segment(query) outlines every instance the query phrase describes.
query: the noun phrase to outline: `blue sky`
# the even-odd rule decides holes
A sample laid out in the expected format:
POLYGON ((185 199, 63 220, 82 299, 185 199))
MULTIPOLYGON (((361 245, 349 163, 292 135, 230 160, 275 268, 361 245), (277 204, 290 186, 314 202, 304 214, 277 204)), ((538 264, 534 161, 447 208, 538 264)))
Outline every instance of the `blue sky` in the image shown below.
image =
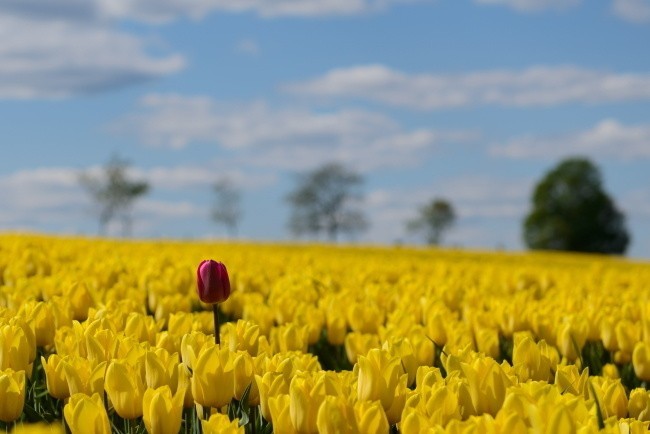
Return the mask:
POLYGON ((116 152, 132 162, 132 176, 149 180, 153 191, 135 205, 135 235, 145 237, 220 237, 226 233, 207 217, 213 200, 209 186, 221 177, 229 177, 243 192, 244 216, 240 227, 241 238, 267 240, 287 239, 288 208, 283 199, 294 184, 296 174, 330 161, 340 161, 364 174, 365 207, 372 225, 360 240, 373 243, 418 242, 403 229, 419 205, 436 196, 450 198, 460 216, 445 243, 467 247, 522 249, 521 224, 534 183, 564 156, 587 155, 601 168, 606 188, 626 215, 633 239, 629 255, 650 258, 650 0, 198 0, 191 2, 176 0, 11 0, 0 3, 0 122, 3 156, 0 161, 0 229, 92 234, 98 230, 91 203, 76 181, 80 171, 96 171, 116 152))

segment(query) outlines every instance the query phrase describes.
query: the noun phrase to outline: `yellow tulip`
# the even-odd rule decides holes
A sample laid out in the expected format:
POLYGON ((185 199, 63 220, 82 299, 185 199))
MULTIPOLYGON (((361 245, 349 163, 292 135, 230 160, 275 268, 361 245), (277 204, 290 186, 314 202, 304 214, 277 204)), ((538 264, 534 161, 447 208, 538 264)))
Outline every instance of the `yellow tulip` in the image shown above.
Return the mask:
POLYGON ((231 352, 244 351, 248 352, 252 356, 257 356, 259 347, 260 327, 256 324, 252 322, 243 320, 238 320, 236 324, 226 323, 231 327, 223 327, 226 332, 226 341, 231 352))
POLYGON ((209 419, 201 421, 202 429, 203 434, 245 434, 245 426, 239 426, 239 419, 235 419, 231 422, 228 415, 217 413, 211 415, 209 419))
POLYGON ((267 421, 272 422, 272 414, 269 405, 269 399, 284 394, 288 394, 291 380, 291 369, 285 372, 266 372, 263 376, 255 375, 256 384, 258 388, 260 401, 260 409, 263 416, 267 421))
POLYGON ((289 323, 271 329, 270 342, 275 352, 283 352, 298 351, 306 353, 308 348, 309 329, 305 326, 298 326, 293 323, 289 323))
POLYGON ((588 369, 584 369, 581 374, 575 365, 559 365, 558 364, 554 383, 561 393, 570 393, 588 399, 590 394, 588 384, 589 374, 588 369))
POLYGON ((360 431, 356 425, 356 420, 353 407, 341 397, 327 396, 322 404, 321 404, 317 414, 317 428, 319 434, 355 434, 360 431))
POLYGON ((234 398, 241 401, 244 391, 250 386, 248 401, 250 405, 257 405, 259 402, 259 392, 254 377, 254 368, 252 355, 245 351, 238 351, 233 357, 234 381, 234 398))
POLYGON ((79 321, 86 321, 90 307, 94 306, 94 301, 90 290, 85 282, 75 282, 64 291, 64 295, 69 304, 72 308, 73 315, 73 319, 79 321))
POLYGON ((433 343, 425 334, 423 329, 417 329, 417 330, 409 334, 409 340, 411 343, 418 366, 433 366, 435 359, 435 348, 433 343))
POLYGON ((273 423, 273 429, 279 433, 288 434, 296 434, 297 432, 292 423, 292 417, 291 419, 290 408, 291 398, 287 395, 282 394, 276 396, 270 397, 268 403, 269 409, 273 423))
POLYGON ((155 389, 166 385, 170 387, 172 383, 170 375, 162 359, 153 351, 147 351, 144 358, 145 374, 145 382, 148 388, 155 389))
POLYGON ((181 342, 181 357, 182 361, 189 369, 193 370, 197 359, 201 351, 205 348, 215 346, 214 338, 203 333, 199 332, 193 332, 183 335, 181 342))
POLYGON ((99 394, 93 394, 92 397, 79 393, 71 396, 64 408, 64 416, 67 424, 73 434, 111 434, 111 428, 109 420, 101 398, 99 394))
POLYGON ((584 324, 580 320, 573 323, 567 322, 559 326, 557 336, 558 349, 560 350, 561 354, 571 361, 575 361, 579 356, 579 352, 581 351, 585 344, 588 331, 588 324, 584 324))
POLYGON ((25 398, 25 371, 14 371, 11 367, 0 371, 0 420, 6 423, 13 422, 21 416, 23 410, 25 398))
POLYGON ((409 339, 400 337, 393 337, 384 342, 382 349, 387 350, 392 355, 400 358, 401 363, 408 376, 407 385, 412 385, 415 380, 418 364, 414 354, 413 348, 409 339))
POLYGON ((339 311, 334 309, 327 310, 326 321, 327 339, 330 344, 335 345, 340 345, 344 344, 348 325, 344 314, 339 311))
POLYGON ((601 404, 604 418, 615 416, 620 419, 626 416, 628 411, 628 399, 626 395, 625 389, 619 380, 606 380, 601 387, 603 391, 601 404))
POLYGON ((194 400, 192 395, 191 380, 191 374, 187 367, 183 363, 179 363, 176 368, 177 370, 177 380, 176 391, 184 390, 184 407, 187 408, 194 406, 194 400))
POLYGON ((364 356, 372 349, 381 347, 378 336, 374 334, 365 334, 352 332, 347 334, 345 338, 345 348, 347 357, 351 364, 356 364, 359 356, 364 356))
POLYGON ((394 392, 400 382, 401 377, 406 375, 403 370, 399 357, 392 356, 389 352, 385 350, 374 349, 369 351, 367 356, 360 356, 358 362, 358 399, 362 401, 370 401, 377 400, 381 401, 383 407, 386 411, 391 407, 394 397, 394 392))
POLYGON ((171 388, 167 385, 154 389, 149 388, 144 392, 143 399, 143 419, 147 430, 149 434, 177 434, 181 426, 184 395, 184 390, 179 390, 172 396, 171 388))
POLYGON ((33 339, 33 334, 28 326, 23 327, 19 325, 4 324, 6 325, 0 325, 0 370, 9 368, 15 371, 28 371, 33 359, 32 351, 35 355, 35 342, 30 342, 29 333, 33 339))
POLYGON ((478 416, 487 413, 495 417, 504 402, 507 388, 514 384, 514 380, 507 374, 502 365, 500 365, 493 359, 485 357, 478 357, 471 363, 461 363, 461 370, 463 375, 467 380, 473 404, 478 416))
POLYGON ((291 381, 289 394, 290 400, 290 414, 291 422, 296 431, 302 434, 318 433, 317 422, 317 416, 319 408, 325 398, 326 394, 323 382, 313 378, 309 373, 298 373, 291 381))
POLYGON ((514 370, 520 381, 524 382, 528 380, 539 381, 549 381, 551 374, 551 362, 547 356, 543 354, 539 346, 531 338, 526 336, 521 339, 516 339, 514 344, 512 360, 514 370))
POLYGON ((638 378, 644 381, 650 381, 650 344, 643 342, 638 342, 635 346, 632 356, 632 360, 635 373, 638 378))
POLYGON ((359 429, 359 434, 387 434, 390 427, 383 408, 379 401, 357 401, 354 406, 354 410, 357 426, 359 429))
POLYGON ((171 314, 168 320, 168 324, 167 329, 170 334, 178 336, 182 336, 191 332, 192 330, 193 318, 193 314, 188 312, 177 312, 171 314))
POLYGON ((73 356, 65 360, 62 364, 68 386, 69 394, 83 393, 89 395, 96 393, 103 395, 104 389, 104 376, 106 372, 106 368, 107 362, 103 362, 96 366, 89 360, 79 357, 73 356))
POLYGON ((304 304, 297 307, 292 322, 295 324, 301 325, 307 329, 307 341, 309 345, 314 345, 319 341, 325 321, 325 317, 322 311, 315 306, 304 304))
POLYGON ((27 321, 34 333, 37 346, 42 347, 54 344, 54 335, 56 330, 55 323, 55 318, 50 303, 31 301, 21 306, 19 313, 19 315, 23 316, 27 321))
POLYGON ((196 361, 191 382, 192 392, 195 402, 205 407, 210 407, 221 408, 230 402, 234 396, 234 369, 232 356, 227 347, 222 349, 218 346, 213 346, 202 350, 196 361))
POLYGON ((55 422, 51 424, 41 423, 24 424, 16 425, 14 429, 11 432, 11 434, 65 434, 65 430, 64 425, 60 423, 55 422))
POLYGON ((639 323, 630 321, 625 319, 618 322, 615 327, 618 344, 620 351, 625 357, 625 362, 629 362, 629 357, 635 349, 636 344, 640 341, 641 335, 641 327, 639 323))
POLYGON ((477 346, 477 350, 487 356, 497 359, 500 355, 499 338, 499 334, 497 329, 487 328, 479 328, 476 332, 474 336, 476 341, 477 346))
POLYGON ((129 336, 134 338, 140 342, 147 342, 152 345, 155 344, 156 333, 159 331, 158 325, 153 318, 153 317, 136 312, 132 312, 127 316, 124 332, 126 336, 129 336))
POLYGON ((105 389, 112 404, 119 416, 125 419, 133 419, 142 416, 143 412, 142 407, 142 398, 145 390, 140 371, 122 360, 113 360, 109 365, 106 372, 105 385, 105 389))
POLYGON ((606 378, 615 379, 619 379, 620 377, 619 371, 617 366, 615 364, 611 363, 606 363, 602 368, 602 376, 606 378))
POLYGON ((375 304, 373 303, 354 303, 347 307, 347 317, 348 323, 353 331, 359 333, 368 333, 372 334, 376 333, 381 325, 384 321, 384 311, 375 304))
POLYGON ((87 330, 84 336, 86 350, 88 359, 96 363, 106 362, 110 361, 113 357, 115 350, 118 345, 118 340, 115 332, 109 329, 103 329, 92 332, 94 331, 87 330))
POLYGON ((642 388, 635 388, 630 393, 628 404, 628 412, 630 417, 643 421, 650 421, 650 393, 646 390, 642 388))
POLYGON ((604 317, 601 322, 600 327, 600 336, 604 346, 607 350, 613 352, 619 349, 615 327, 617 322, 614 318, 608 317, 604 317))
POLYGON ((70 392, 66 375, 65 368, 66 363, 65 358, 60 357, 58 354, 53 354, 48 357, 47 361, 44 357, 41 357, 41 361, 46 375, 46 383, 49 394, 55 398, 60 399, 64 399, 70 397, 70 392))

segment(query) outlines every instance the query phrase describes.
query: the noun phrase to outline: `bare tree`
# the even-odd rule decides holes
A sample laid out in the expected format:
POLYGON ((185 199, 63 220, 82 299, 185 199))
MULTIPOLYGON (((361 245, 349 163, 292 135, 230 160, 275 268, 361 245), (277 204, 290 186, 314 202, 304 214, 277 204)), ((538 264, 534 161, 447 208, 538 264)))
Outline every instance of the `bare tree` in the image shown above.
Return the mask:
POLYGON ((340 233, 345 233, 352 235, 367 229, 368 223, 362 211, 359 207, 359 202, 364 198, 360 188, 363 183, 362 176, 338 163, 328 163, 311 171, 298 176, 297 186, 286 198, 292 207, 289 225, 291 232, 298 236, 306 234, 318 235, 323 232, 331 241, 336 241, 340 233))
POLYGON ((84 189, 89 193, 96 206, 99 220, 99 234, 105 234, 109 223, 117 218, 121 219, 123 236, 130 235, 132 227, 132 207, 135 200, 149 191, 149 184, 144 181, 136 181, 128 179, 127 174, 129 163, 115 154, 104 167, 102 175, 96 176, 84 171, 79 177, 79 181, 84 189))
POLYGON ((229 178, 223 177, 214 184, 213 189, 215 196, 215 202, 212 210, 211 217, 217 224, 221 224, 225 227, 229 234, 233 238, 237 236, 238 225, 243 213, 241 206, 241 192, 233 183, 229 178))
POLYGON ((450 202, 444 199, 436 198, 419 208, 417 217, 407 223, 407 230, 411 232, 424 232, 428 244, 437 245, 441 242, 443 234, 452 226, 456 218, 455 212, 450 202))

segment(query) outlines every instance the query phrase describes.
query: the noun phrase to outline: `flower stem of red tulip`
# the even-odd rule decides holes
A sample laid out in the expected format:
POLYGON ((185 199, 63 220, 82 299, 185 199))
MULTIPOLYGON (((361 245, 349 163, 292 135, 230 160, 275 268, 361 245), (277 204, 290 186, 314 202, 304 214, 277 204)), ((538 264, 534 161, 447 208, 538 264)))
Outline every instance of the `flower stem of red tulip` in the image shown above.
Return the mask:
POLYGON ((213 310, 214 326, 215 340, 215 344, 220 345, 219 317, 218 310, 218 305, 219 304, 215 303, 212 306, 213 310))

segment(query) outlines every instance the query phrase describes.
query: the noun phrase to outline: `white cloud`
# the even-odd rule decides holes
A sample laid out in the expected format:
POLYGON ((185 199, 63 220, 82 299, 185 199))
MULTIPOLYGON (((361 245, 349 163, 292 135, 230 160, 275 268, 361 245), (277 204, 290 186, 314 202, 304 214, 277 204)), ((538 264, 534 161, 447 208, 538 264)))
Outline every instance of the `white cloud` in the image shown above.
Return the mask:
MULTIPOLYGON (((92 202, 79 183, 79 176, 82 170, 69 167, 45 167, 23 170, 0 176, 0 202, 2 206, 0 213, 0 224, 4 229, 45 228, 70 231, 70 227, 80 228, 89 227, 93 230, 96 226, 92 202)), ((152 187, 151 194, 134 203, 135 234, 156 233, 157 227, 164 226, 165 222, 194 217, 207 219, 209 205, 193 203, 183 198, 182 191, 197 188, 204 189, 209 196, 209 187, 219 176, 228 176, 240 188, 248 190, 267 186, 277 181, 272 173, 247 173, 240 170, 209 165, 203 166, 192 166, 139 168, 135 167, 130 170, 129 176, 139 179, 146 179, 152 187), (160 192, 164 192, 165 199, 161 199, 160 192)), ((97 165, 83 169, 83 171, 95 175, 101 174, 101 166, 97 165)), ((115 233, 119 233, 114 224, 111 229, 115 233)))
POLYGON ((183 68, 185 61, 180 55, 153 57, 147 53, 146 44, 135 36, 102 24, 60 20, 37 20, 0 15, 0 99, 54 98, 100 91, 105 89, 125 86, 175 72, 183 68))
POLYGON ((185 17, 200 19, 209 14, 218 12, 233 13, 252 13, 266 18, 281 17, 302 17, 343 16, 370 13, 384 10, 395 5, 420 2, 430 2, 434 0, 236 0, 137 0, 49 0, 45 2, 37 0, 3 0, 0 5, 0 11, 9 14, 41 19, 90 20, 132 20, 155 24, 167 22, 185 17))
POLYGON ((382 114, 361 110, 343 110, 328 112, 316 112, 300 108, 273 109, 263 102, 239 105, 221 104, 204 97, 189 97, 177 95, 151 95, 143 98, 139 111, 113 123, 108 129, 119 133, 135 135, 145 144, 160 147, 183 148, 194 142, 213 143, 231 151, 238 163, 280 169, 304 169, 326 161, 337 160, 353 164, 362 170, 391 166, 396 167, 415 164, 441 144, 472 139, 476 135, 466 132, 442 131, 430 129, 406 130, 394 120, 382 114))
POLYGON ((407 74, 382 65, 362 65, 348 68, 333 69, 322 76, 308 81, 286 85, 283 89, 293 94, 312 97, 368 100, 389 105, 424 110, 487 105, 526 107, 533 106, 551 106, 569 103, 583 103, 590 104, 632 100, 650 100, 650 73, 617 73, 592 70, 571 66, 536 66, 521 71, 505 70, 495 70, 456 74, 407 74))
POLYGON ((516 10, 526 12, 532 12, 550 9, 566 9, 580 4, 582 0, 474 0, 476 3, 488 5, 499 5, 509 7, 516 10))
POLYGON ((97 0, 106 15, 114 17, 134 19, 149 22, 166 22, 184 16, 188 16, 195 19, 201 18, 211 12, 252 13, 268 18, 283 16, 309 17, 363 14, 383 10, 394 5, 403 3, 426 2, 432 0, 240 0, 236 1, 228 0, 197 0, 193 1, 179 0, 143 0, 139 1, 119 0, 97 0))
POLYGON ((646 0, 613 0, 613 9, 615 14, 628 21, 641 23, 650 22, 650 1, 646 0))
POLYGON ((511 158, 545 158, 554 159, 560 157, 574 155, 585 155, 600 158, 611 158, 625 160, 650 158, 650 124, 630 125, 625 125, 616 120, 607 118, 588 130, 555 136, 524 136, 510 140, 505 143, 492 146, 490 150, 491 154, 511 158))

